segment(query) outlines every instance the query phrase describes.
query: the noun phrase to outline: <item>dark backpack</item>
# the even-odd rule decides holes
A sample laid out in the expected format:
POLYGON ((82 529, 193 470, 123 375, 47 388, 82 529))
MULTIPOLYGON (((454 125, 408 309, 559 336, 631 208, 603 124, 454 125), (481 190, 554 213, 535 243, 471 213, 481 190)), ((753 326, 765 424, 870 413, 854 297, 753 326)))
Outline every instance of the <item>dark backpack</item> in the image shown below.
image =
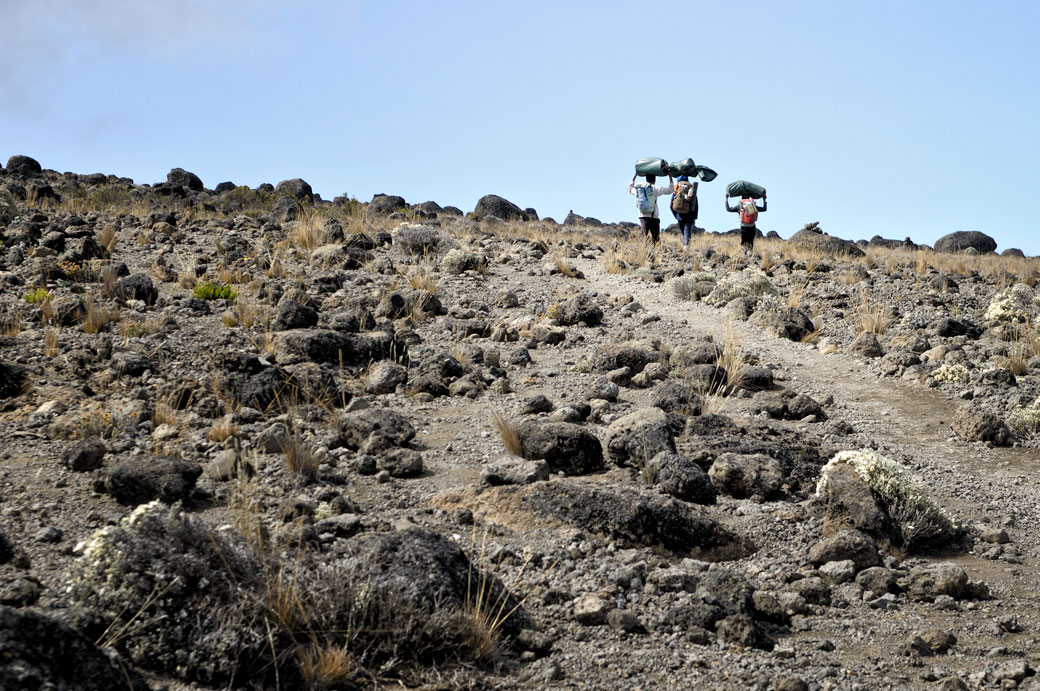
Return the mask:
POLYGON ((687 181, 680 181, 675 186, 674 192, 671 203, 672 212, 680 213, 689 213, 693 208, 693 185, 687 181))

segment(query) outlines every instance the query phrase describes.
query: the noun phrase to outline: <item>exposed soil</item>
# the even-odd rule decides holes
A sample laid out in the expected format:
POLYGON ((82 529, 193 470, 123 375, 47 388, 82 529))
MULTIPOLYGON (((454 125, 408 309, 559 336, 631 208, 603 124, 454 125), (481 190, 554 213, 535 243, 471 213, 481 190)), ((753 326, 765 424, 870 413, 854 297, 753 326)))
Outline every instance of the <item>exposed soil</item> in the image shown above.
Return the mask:
MULTIPOLYGON (((69 587, 81 544, 134 509, 116 501, 103 478, 118 462, 153 454, 184 459, 204 469, 225 449, 238 449, 257 469, 248 484, 259 520, 275 535, 286 530, 285 507, 304 501, 308 525, 319 505, 343 496, 357 510, 363 535, 420 526, 448 536, 515 591, 535 626, 552 641, 549 651, 509 643, 493 665, 448 665, 403 679, 426 688, 724 689, 1038 688, 1033 668, 1040 665, 1039 489, 1032 476, 1040 458, 1034 436, 1016 431, 1009 446, 964 440, 950 427, 964 404, 995 411, 1001 420, 1037 397, 1040 360, 1005 376, 1010 346, 983 312, 1010 280, 979 272, 913 267, 922 255, 895 252, 851 279, 865 261, 840 255, 805 258, 785 243, 762 243, 750 261, 739 254, 732 237, 705 236, 691 253, 681 253, 670 238, 650 266, 609 274, 607 254, 639 242, 623 240, 630 228, 572 228, 438 216, 431 230, 481 259, 479 267, 454 274, 435 256, 409 255, 388 233, 401 219, 355 215, 346 237, 374 239, 359 261, 318 261, 321 250, 287 242, 298 223, 266 216, 264 224, 220 214, 161 220, 108 212, 81 214, 96 237, 106 223, 119 220, 118 243, 103 258, 83 259, 81 277, 40 277, 65 254, 43 250, 47 227, 66 227, 68 211, 25 209, 6 227, 0 275, 8 335, 0 337, 0 363, 25 366, 26 391, 0 401, 0 532, 22 556, 0 564, 0 589, 7 604, 46 613, 67 613, 79 606, 69 587), (988 587, 989 595, 915 599, 901 586, 883 600, 848 579, 833 580, 809 559, 810 548, 824 538, 824 510, 810 483, 786 477, 783 491, 737 499, 719 488, 717 504, 687 507, 755 545, 747 556, 711 564, 538 510, 531 496, 548 487, 573 487, 663 498, 641 470, 618 466, 606 444, 618 419, 649 407, 661 380, 683 381, 681 368, 668 365, 668 352, 706 339, 742 345, 749 361, 771 370, 774 394, 803 394, 822 405, 822 415, 778 421, 761 412, 758 393, 701 394, 704 412, 732 425, 733 444, 766 434, 781 454, 801 444, 826 460, 838 450, 872 449, 910 469, 962 531, 939 549, 909 550, 880 539, 880 563, 901 581, 920 566, 949 562, 988 587), (213 383, 228 373, 213 359, 227 354, 256 355, 268 366, 304 367, 314 364, 275 341, 305 328, 272 329, 271 320, 296 286, 327 331, 335 315, 355 311, 370 323, 347 332, 384 331, 409 344, 407 366, 408 383, 379 394, 366 391, 374 362, 328 365, 329 376, 352 398, 345 410, 398 411, 414 426, 422 473, 370 472, 362 452, 342 444, 336 428, 344 406, 331 404, 254 411, 235 403, 213 383), (603 441, 607 459, 601 472, 491 487, 481 473, 507 456, 491 411, 514 421, 573 421, 603 441), (789 597, 775 619, 754 624, 770 641, 763 646, 667 618, 709 595, 661 585, 672 571, 697 579, 730 572, 760 594, 788 594, 820 575, 826 596, 789 597), (795 341, 769 334, 756 319, 734 317, 731 308, 677 298, 671 280, 704 271, 717 281, 763 263, 782 300, 801 289, 803 306, 813 305, 815 336, 795 341), (113 259, 155 279, 156 300, 100 298, 120 319, 92 334, 75 321, 56 327, 23 297, 37 283, 55 299, 94 295, 105 281, 85 276, 113 259), (892 324, 878 338, 884 353, 911 353, 908 339, 921 336, 954 352, 886 368, 881 358, 855 354, 853 318, 859 290, 888 305, 892 324), (590 394, 608 370, 589 366, 589 357, 629 340, 650 344, 663 372, 657 380, 621 384, 615 402, 590 394), (234 286, 260 312, 254 327, 235 323, 233 302, 192 300, 191 281, 220 278, 219 269, 252 274, 234 286), (408 292, 417 268, 435 279, 441 314, 385 314, 387 294, 408 292), (312 482, 289 471, 285 454, 265 450, 265 436, 282 421, 320 465, 312 482), (62 455, 99 423, 107 410, 103 467, 83 472, 67 468, 62 455), (456 395, 432 395, 411 389, 437 353, 450 355, 462 374, 444 378, 456 395), (555 308, 577 293, 587 295, 603 316, 600 324, 562 326, 555 308), (579 621, 574 610, 591 594, 639 624, 579 621), (937 337, 935 320, 956 316, 986 327, 966 336, 937 337), (966 363, 969 378, 947 384, 934 376, 940 363, 966 363), (145 356, 144 373, 119 373, 112 352, 145 356), (912 642, 934 629, 957 640, 939 653, 912 642), (196 391, 180 410, 160 410, 180 382, 196 391), (954 292, 922 286, 950 275, 960 284, 954 292), (548 398, 552 410, 524 413, 537 394, 548 398), (236 260, 228 258, 229 235, 248 246, 236 260), (29 582, 39 583, 38 596, 19 595, 29 582), (511 359, 526 344, 531 362, 511 359), (275 255, 285 274, 269 270, 275 255), (468 375, 474 387, 456 387, 468 375)), ((186 512, 220 527, 235 521, 238 482, 206 473, 183 501, 186 512)), ((307 559, 335 560, 355 537, 316 534, 307 559)), ((140 669, 156 689, 227 688, 149 669, 140 669)), ((695 454, 704 440, 687 425, 673 440, 680 454, 695 454)), ((356 685, 397 684, 366 677, 356 685)), ((323 236, 316 247, 344 246, 323 236)))

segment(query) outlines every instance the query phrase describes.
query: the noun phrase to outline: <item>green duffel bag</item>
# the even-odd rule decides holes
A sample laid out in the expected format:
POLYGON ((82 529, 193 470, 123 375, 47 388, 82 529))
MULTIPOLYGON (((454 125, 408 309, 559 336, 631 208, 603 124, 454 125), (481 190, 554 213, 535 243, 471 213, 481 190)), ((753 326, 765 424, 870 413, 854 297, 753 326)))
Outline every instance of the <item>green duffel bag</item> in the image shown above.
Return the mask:
POLYGON ((674 176, 682 175, 693 176, 697 175, 697 167, 692 158, 687 158, 669 165, 669 172, 674 176))
POLYGON ((696 173, 703 182, 711 182, 717 177, 717 173, 713 170, 705 166, 698 165, 696 168, 696 173))
POLYGON ((727 185, 727 193, 732 197, 749 197, 753 199, 763 198, 766 194, 765 187, 743 180, 738 180, 727 185))
POLYGON ((664 176, 668 175, 668 162, 661 158, 657 157, 643 158, 636 161, 635 168, 636 175, 643 176, 651 175, 658 176, 664 176))

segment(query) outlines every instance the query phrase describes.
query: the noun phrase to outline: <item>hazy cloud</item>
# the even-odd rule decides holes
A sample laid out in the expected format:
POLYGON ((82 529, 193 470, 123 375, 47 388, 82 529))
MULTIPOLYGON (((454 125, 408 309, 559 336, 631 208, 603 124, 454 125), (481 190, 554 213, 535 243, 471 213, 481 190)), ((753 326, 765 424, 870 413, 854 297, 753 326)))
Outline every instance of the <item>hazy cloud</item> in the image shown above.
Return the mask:
POLYGON ((138 59, 169 61, 203 50, 228 54, 256 47, 272 39, 268 34, 276 31, 278 12, 291 11, 295 13, 319 10, 347 21, 353 2, 310 2, 294 4, 291 10, 276 0, 32 0, 0 0, 0 107, 0 112, 22 112, 46 109, 54 94, 97 59, 126 56, 138 59))

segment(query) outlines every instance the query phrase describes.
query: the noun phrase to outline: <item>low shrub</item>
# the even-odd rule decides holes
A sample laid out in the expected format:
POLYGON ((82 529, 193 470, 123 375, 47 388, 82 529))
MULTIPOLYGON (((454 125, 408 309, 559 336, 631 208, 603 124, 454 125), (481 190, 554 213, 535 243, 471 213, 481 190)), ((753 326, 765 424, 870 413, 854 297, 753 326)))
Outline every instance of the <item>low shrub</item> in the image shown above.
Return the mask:
POLYGON ((53 294, 44 288, 34 288, 25 293, 24 299, 31 304, 42 304, 47 302, 53 300, 53 294))
POLYGON ((894 532, 907 549, 912 549, 949 542, 956 535, 957 529, 945 510, 937 504, 924 487, 904 465, 885 457, 870 449, 863 449, 855 451, 842 451, 835 455, 822 469, 816 492, 820 497, 826 489, 830 471, 839 464, 847 464, 867 483, 879 505, 891 521, 894 532))
POLYGON ((737 298, 765 295, 779 295, 778 289, 759 268, 750 266, 740 272, 728 274, 720 280, 710 294, 703 299, 705 303, 715 306, 722 306, 737 298))
POLYGON ((1040 429, 1040 408, 1035 401, 1031 406, 1026 407, 1018 406, 1011 411, 1006 419, 1006 423, 1011 432, 1017 437, 1021 438, 1035 435, 1040 429))
POLYGON ((238 294, 232 287, 232 286, 210 281, 206 281, 195 285, 192 292, 196 298, 204 300, 214 300, 221 299, 233 301, 237 298, 238 294))
POLYGON ((6 187, 0 185, 0 224, 6 224, 13 220, 18 214, 18 210, 13 196, 6 187))
POLYGON ((1020 283, 1010 287, 994 296, 984 315, 986 321, 998 321, 1018 323, 1028 322, 1037 312, 1040 302, 1033 289, 1027 285, 1020 283))

